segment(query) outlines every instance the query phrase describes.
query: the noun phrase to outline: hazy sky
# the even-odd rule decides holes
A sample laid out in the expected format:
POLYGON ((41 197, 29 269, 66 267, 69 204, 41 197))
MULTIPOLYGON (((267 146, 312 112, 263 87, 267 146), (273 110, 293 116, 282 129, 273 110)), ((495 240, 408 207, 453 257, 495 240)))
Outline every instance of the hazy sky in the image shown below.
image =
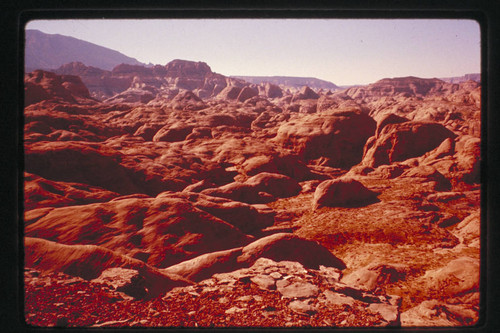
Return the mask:
POLYGON ((210 19, 118 20, 103 19, 99 20, 71 20, 31 21, 25 28, 39 30, 46 33, 71 36, 115 50, 142 62, 164 65, 174 59, 181 59, 206 62, 214 72, 226 75, 291 76, 315 77, 333 82, 337 85, 366 84, 388 77, 415 76, 427 78, 456 76, 480 72, 480 28, 478 23, 472 20, 430 19, 421 20, 385 19, 381 20, 337 19, 210 19))

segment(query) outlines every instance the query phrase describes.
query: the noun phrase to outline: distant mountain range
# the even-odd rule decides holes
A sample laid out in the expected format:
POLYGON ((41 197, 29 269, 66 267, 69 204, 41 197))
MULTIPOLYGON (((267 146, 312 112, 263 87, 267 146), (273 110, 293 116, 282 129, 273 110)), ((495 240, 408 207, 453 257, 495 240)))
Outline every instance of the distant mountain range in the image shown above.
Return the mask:
POLYGON ((133 65, 144 65, 136 59, 127 56, 117 51, 75 38, 56 34, 47 34, 37 30, 26 30, 25 55, 25 71, 29 72, 36 69, 52 70, 68 63, 77 61, 89 66, 95 67, 106 70, 111 70, 116 66, 123 63, 133 65))
POLYGON ((474 73, 470 74, 466 74, 462 76, 457 77, 453 77, 441 78, 440 79, 446 82, 453 83, 458 83, 471 80, 473 81, 480 82, 481 80, 481 74, 479 73, 474 73))
POLYGON ((316 89, 326 89, 334 91, 340 89, 338 86, 331 82, 311 77, 302 77, 280 76, 232 76, 230 77, 241 79, 251 83, 258 84, 266 82, 277 85, 283 87, 291 87, 299 89, 305 86, 316 89))

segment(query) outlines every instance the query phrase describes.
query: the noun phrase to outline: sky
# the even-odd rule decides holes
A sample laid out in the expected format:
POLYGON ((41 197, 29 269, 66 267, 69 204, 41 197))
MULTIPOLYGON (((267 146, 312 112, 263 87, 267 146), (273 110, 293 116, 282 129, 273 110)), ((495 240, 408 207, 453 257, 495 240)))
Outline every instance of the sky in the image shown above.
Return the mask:
POLYGON ((461 19, 196 19, 129 20, 117 19, 79 20, 37 20, 28 22, 26 29, 36 29, 46 33, 70 36, 118 51, 141 62, 164 65, 175 59, 207 62, 213 71, 225 75, 274 76, 291 76, 314 77, 332 82, 338 85, 369 84, 383 78, 410 76, 426 78, 461 76, 468 73, 480 73, 480 26, 476 21, 461 19))

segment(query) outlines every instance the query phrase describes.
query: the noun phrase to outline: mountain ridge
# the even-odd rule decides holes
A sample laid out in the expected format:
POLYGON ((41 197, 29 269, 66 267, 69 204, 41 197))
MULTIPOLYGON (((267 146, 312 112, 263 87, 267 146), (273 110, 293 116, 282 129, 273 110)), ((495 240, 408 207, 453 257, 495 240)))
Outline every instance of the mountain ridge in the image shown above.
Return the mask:
POLYGON ((27 29, 25 35, 25 71, 29 72, 36 69, 53 70, 65 64, 76 61, 82 62, 86 65, 106 70, 110 70, 121 63, 125 63, 135 65, 146 65, 133 58, 125 55, 115 50, 76 38, 58 34, 47 34, 38 30, 32 29, 27 29))
POLYGON ((305 86, 309 86, 310 88, 319 89, 339 90, 341 88, 330 81, 320 79, 313 77, 284 76, 239 76, 233 75, 229 77, 241 79, 254 84, 258 84, 268 82, 279 86, 286 87, 291 87, 299 89, 305 86))

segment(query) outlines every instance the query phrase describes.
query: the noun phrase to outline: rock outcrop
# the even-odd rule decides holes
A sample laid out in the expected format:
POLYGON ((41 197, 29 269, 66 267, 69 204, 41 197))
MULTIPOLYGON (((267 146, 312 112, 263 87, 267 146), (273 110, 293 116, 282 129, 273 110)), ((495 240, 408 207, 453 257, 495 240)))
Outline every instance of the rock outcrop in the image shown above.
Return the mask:
POLYGON ((342 178, 338 179, 328 180, 319 184, 315 191, 313 199, 313 210, 324 206, 333 207, 355 207, 362 206, 374 203, 378 201, 377 197, 378 193, 367 188, 360 182, 351 178, 342 178))
POLYGON ((413 157, 417 157, 436 148, 445 140, 449 138, 455 138, 455 134, 440 124, 436 123, 408 122, 392 123, 384 126, 379 135, 373 140, 368 140, 363 159, 363 164, 368 166, 375 167, 382 165, 406 160, 413 157))
POLYGON ((293 151, 306 161, 314 160, 323 157, 327 159, 326 164, 330 166, 348 168, 360 162, 363 154, 363 148, 367 140, 375 131, 376 125, 374 120, 370 117, 358 111, 340 111, 327 114, 305 116, 281 125, 276 136, 273 140, 282 147, 293 151))

